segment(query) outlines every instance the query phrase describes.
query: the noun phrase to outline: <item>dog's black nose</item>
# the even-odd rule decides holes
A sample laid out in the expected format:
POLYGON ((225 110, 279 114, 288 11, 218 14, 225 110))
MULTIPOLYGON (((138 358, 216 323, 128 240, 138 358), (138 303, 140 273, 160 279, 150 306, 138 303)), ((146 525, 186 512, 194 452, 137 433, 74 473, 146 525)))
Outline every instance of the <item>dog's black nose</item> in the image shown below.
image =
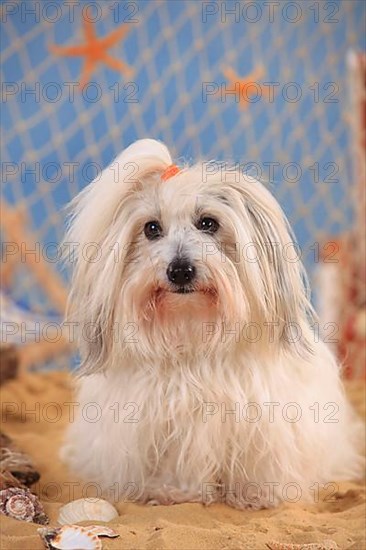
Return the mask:
POLYGON ((180 260, 175 260, 170 263, 167 269, 167 276, 169 281, 179 286, 183 286, 187 285, 192 282, 196 274, 196 270, 194 266, 190 264, 187 260, 179 259, 180 260))

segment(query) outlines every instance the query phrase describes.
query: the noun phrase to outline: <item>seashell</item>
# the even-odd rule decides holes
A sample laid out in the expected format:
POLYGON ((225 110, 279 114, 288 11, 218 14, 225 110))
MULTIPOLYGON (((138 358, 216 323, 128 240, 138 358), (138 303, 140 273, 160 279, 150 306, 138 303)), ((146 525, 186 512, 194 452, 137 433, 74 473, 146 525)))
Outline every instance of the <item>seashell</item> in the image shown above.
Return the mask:
POLYGON ((60 528, 42 528, 37 530, 47 549, 52 550, 56 549, 59 550, 102 550, 102 544, 97 535, 91 532, 88 528, 75 525, 66 525, 60 528))
POLYGON ((83 521, 101 521, 108 522, 118 516, 118 513, 114 506, 108 502, 102 499, 91 499, 83 498, 71 502, 61 507, 58 519, 58 523, 62 525, 77 523, 83 521))
POLYGON ((33 522, 41 524, 46 524, 50 521, 45 513, 42 505, 37 496, 33 494, 26 488, 11 487, 0 491, 0 512, 3 514, 16 519, 29 522, 33 522))
POLYGON ((339 550, 337 543, 331 540, 325 540, 320 543, 306 543, 302 544, 282 543, 274 541, 265 544, 271 550, 339 550))
POLYGON ((89 525, 85 527, 86 529, 99 537, 107 537, 112 538, 119 537, 119 534, 114 530, 106 526, 102 525, 89 525))

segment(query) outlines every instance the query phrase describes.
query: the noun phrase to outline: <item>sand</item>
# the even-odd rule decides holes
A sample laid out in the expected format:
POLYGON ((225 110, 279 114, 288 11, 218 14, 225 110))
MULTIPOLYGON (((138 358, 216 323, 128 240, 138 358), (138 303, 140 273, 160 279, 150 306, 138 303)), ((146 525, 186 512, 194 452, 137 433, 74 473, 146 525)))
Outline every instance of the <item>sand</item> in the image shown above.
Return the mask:
MULTIPOLYGON (((321 492, 319 502, 308 504, 284 504, 275 509, 258 511, 238 511, 220 503, 207 507, 200 504, 188 504, 169 506, 145 506, 120 502, 116 504, 120 516, 109 523, 121 536, 116 539, 103 539, 103 549, 205 549, 210 550, 267 549, 266 544, 272 541, 297 544, 321 543, 331 540, 341 549, 361 550, 365 547, 365 489, 363 484, 354 482, 337 483, 336 491, 331 499, 321 492)), ((41 480, 33 488, 41 498, 52 525, 56 525, 58 510, 62 504, 73 498, 95 495, 94 488, 71 477, 58 458, 58 451, 67 422, 70 406, 64 404, 72 400, 70 378, 67 373, 51 372, 40 374, 27 374, 20 380, 7 381, 1 388, 3 412, 6 405, 10 411, 3 420, 2 430, 13 439, 22 450, 30 454, 36 467, 41 472, 41 480)), ((38 525, 19 521, 0 515, 1 536, 0 549, 43 549, 43 544, 37 533, 38 525)), ((348 386, 349 395, 361 415, 365 415, 365 399, 363 383, 353 383, 348 386)))

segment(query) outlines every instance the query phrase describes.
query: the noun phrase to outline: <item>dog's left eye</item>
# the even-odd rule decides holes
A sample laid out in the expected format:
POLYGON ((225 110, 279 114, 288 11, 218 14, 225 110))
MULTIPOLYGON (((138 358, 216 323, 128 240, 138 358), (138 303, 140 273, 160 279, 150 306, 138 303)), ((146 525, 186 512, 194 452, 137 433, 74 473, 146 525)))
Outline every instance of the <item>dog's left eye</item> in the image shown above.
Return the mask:
POLYGON ((216 233, 219 228, 219 224, 214 218, 208 217, 202 217, 198 222, 196 226, 199 230, 210 233, 216 233))
POLYGON ((147 239, 152 240, 156 239, 160 237, 162 233, 162 229, 160 225, 157 221, 153 220, 155 221, 150 221, 145 224, 144 228, 144 232, 147 239))

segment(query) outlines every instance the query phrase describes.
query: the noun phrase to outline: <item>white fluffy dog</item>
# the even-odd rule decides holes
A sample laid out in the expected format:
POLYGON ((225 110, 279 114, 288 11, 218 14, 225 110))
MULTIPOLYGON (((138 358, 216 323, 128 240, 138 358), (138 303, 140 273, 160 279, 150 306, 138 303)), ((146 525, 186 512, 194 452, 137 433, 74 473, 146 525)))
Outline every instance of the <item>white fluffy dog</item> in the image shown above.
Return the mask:
MULTIPOLYGON (((225 170, 216 163, 202 163, 177 170, 166 147, 157 141, 145 139, 130 145, 103 174, 74 199, 67 242, 77 243, 70 303, 72 319, 77 322, 82 363, 78 391, 79 411, 69 430, 63 453, 71 468, 87 480, 97 482, 106 495, 149 503, 210 502, 221 501, 240 508, 268 507, 283 501, 316 498, 324 483, 361 476, 363 464, 359 447, 362 427, 346 401, 336 360, 311 327, 315 320, 309 301, 303 268, 296 254, 288 223, 276 200, 262 184, 236 170, 225 170)), ((326 486, 328 496, 335 487, 326 486)))

